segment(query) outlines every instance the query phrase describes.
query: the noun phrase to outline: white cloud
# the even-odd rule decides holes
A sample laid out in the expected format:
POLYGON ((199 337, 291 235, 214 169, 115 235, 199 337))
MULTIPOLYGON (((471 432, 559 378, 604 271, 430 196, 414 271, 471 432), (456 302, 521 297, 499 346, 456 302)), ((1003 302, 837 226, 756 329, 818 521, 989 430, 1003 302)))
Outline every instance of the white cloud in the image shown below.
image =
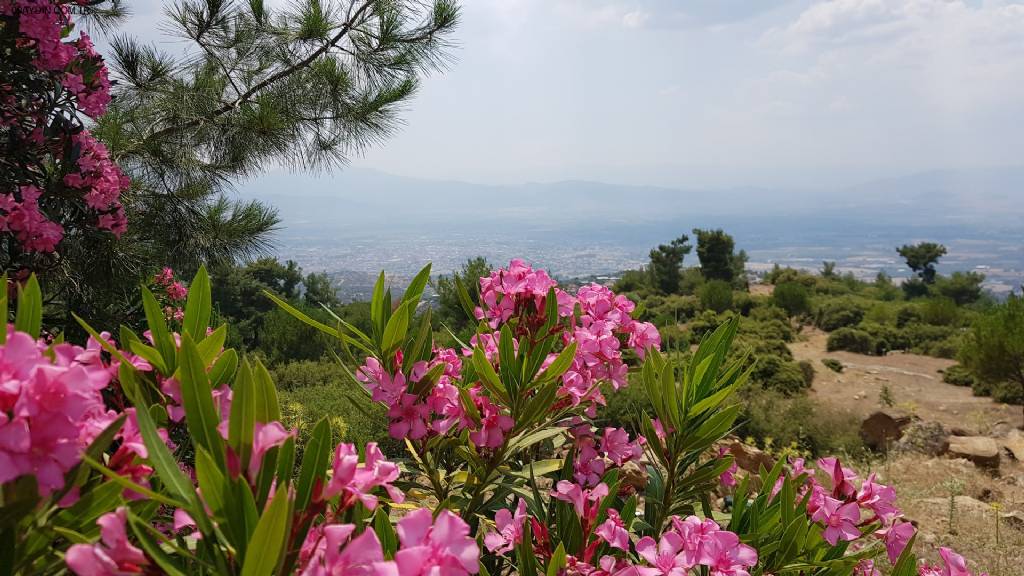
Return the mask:
POLYGON ((643 27, 650 18, 650 14, 641 10, 634 10, 623 15, 622 20, 623 25, 629 28, 638 28, 643 27))

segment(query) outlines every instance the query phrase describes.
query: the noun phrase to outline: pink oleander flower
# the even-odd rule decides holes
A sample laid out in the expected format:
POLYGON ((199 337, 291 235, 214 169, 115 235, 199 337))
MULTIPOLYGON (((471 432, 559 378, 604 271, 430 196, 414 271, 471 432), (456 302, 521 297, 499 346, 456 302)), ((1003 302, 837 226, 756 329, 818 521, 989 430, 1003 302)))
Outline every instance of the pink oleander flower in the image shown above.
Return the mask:
POLYGON ((364 365, 357 371, 356 377, 371 393, 372 400, 382 402, 389 406, 393 405, 406 390, 406 377, 400 372, 393 375, 389 374, 376 358, 368 357, 364 365))
POLYGON ((915 534, 916 530, 910 522, 900 522, 876 531, 874 535, 884 540, 888 557, 891 563, 895 563, 906 547, 911 537, 915 534))
POLYGON ((895 505, 896 493, 893 487, 875 483, 876 474, 872 473, 863 482, 857 494, 857 501, 859 505, 870 510, 884 523, 889 523, 901 513, 895 505))
POLYGON ((819 469, 830 475, 832 482, 833 496, 838 497, 850 497, 856 494, 856 488, 852 482, 858 478, 856 472, 848 468, 843 467, 837 458, 831 457, 825 457, 818 460, 819 469))
POLYGON ((525 500, 520 497, 514 514, 507 509, 499 509, 495 516, 496 531, 489 532, 484 539, 484 543, 488 550, 497 554, 503 554, 509 552, 522 541, 524 526, 527 517, 525 500))
POLYGON ((296 432, 286 430, 281 423, 276 421, 268 423, 256 422, 254 426, 254 439, 247 471, 250 480, 255 480, 258 476, 265 455, 270 449, 284 445, 288 438, 295 437, 296 432))
POLYGON ((299 576, 398 576, 399 572, 394 562, 385 561, 380 541, 372 529, 367 529, 357 537, 350 539, 356 527, 351 524, 332 524, 318 527, 310 531, 300 553, 300 560, 304 560, 299 576))
POLYGON ((607 458, 611 460, 616 466, 620 466, 630 461, 639 460, 643 453, 643 450, 640 443, 635 441, 631 442, 628 433, 625 429, 608 427, 604 429, 601 446, 607 458))
POLYGON ((942 576, 972 576, 966 565, 966 560, 960 555, 955 552, 951 549, 946 547, 940 547, 939 554, 945 564, 942 571, 942 576))
POLYGON ((609 544, 609 546, 625 551, 629 552, 630 541, 629 534, 618 512, 612 508, 607 511, 607 519, 595 529, 595 534, 609 544))
POLYGON ((683 547, 683 538, 677 532, 669 531, 662 534, 660 541, 656 541, 650 536, 643 537, 636 544, 636 551, 639 557, 646 561, 653 570, 645 571, 645 576, 685 576, 693 565, 688 563, 683 547))
POLYGON ((630 326, 628 345, 633 349, 641 360, 645 358, 646 352, 649 348, 660 349, 661 343, 661 338, 659 333, 654 325, 648 322, 634 322, 630 326))
POLYGON ((551 495, 556 499, 572 504, 575 512, 585 523, 589 523, 596 519, 601 499, 608 495, 609 491, 608 486, 603 482, 591 489, 584 489, 580 486, 565 480, 560 480, 551 495))
POLYGON ((64 557, 69 569, 79 576, 114 576, 132 573, 142 573, 149 563, 143 552, 128 541, 126 529, 127 509, 121 506, 116 511, 102 515, 96 522, 100 526, 101 540, 94 544, 75 544, 70 547, 64 557))
POLYGON ((396 528, 401 547, 395 556, 395 563, 401 576, 463 576, 477 573, 479 569, 479 549, 475 541, 469 534, 469 526, 457 515, 447 510, 441 510, 436 519, 432 518, 431 510, 421 508, 410 513, 399 521, 396 528))
POLYGON ((812 520, 823 523, 825 527, 823 535, 824 539, 834 546, 839 540, 852 541, 862 536, 857 527, 860 517, 860 511, 855 501, 845 504, 834 498, 826 496, 820 507, 812 514, 812 520))
POLYGON ((98 356, 84 349, 66 344, 59 345, 50 350, 46 344, 8 326, 8 340, 0 349, 0 484, 24 475, 35 475, 41 497, 64 486, 64 474, 79 462, 82 450, 115 416, 105 409, 99 392, 110 381, 110 374, 99 362, 98 356))
POLYGON ((469 434, 470 440, 480 448, 497 449, 504 443, 504 435, 514 427, 514 420, 502 412, 500 407, 494 404, 485 396, 478 396, 477 401, 477 407, 481 418, 480 427, 469 434))
POLYGON ((873 559, 863 559, 854 568, 853 576, 882 576, 880 571, 875 567, 873 559))
POLYGON ((400 439, 409 438, 414 440, 422 438, 428 434, 428 422, 430 415, 430 410, 426 403, 421 401, 415 394, 401 394, 397 402, 390 407, 387 414, 391 421, 389 428, 389 435, 393 438, 400 439))
POLYGON ((169 285, 166 289, 167 296, 173 300, 184 300, 187 296, 187 289, 179 282, 175 281, 169 285))
MULTIPOLYGON (((720 475, 719 480, 720 484, 724 487, 729 488, 736 486, 737 483, 735 475, 738 470, 738 465, 734 459, 732 463, 728 469, 720 475)), ((729 453, 728 449, 724 447, 720 447, 719 452, 719 457, 723 456, 729 453)), ((781 475, 776 484, 778 488, 773 490, 773 496, 781 487, 780 481, 783 479, 781 475)))
POLYGON ((174 281, 174 272, 172 268, 168 267, 164 267, 154 278, 154 282, 159 285, 163 286, 167 286, 171 285, 174 281))
POLYGON ((606 462, 599 454, 594 446, 592 439, 586 437, 580 444, 574 462, 574 479, 583 487, 596 486, 600 481, 606 470, 606 462))
POLYGON ((730 531, 717 531, 704 541, 699 561, 701 565, 708 566, 713 574, 717 576, 749 576, 748 568, 756 565, 758 557, 756 551, 751 547, 740 543, 738 536, 730 531))
POLYGON ((358 500, 368 509, 373 510, 377 504, 377 497, 370 493, 377 487, 382 487, 394 502, 399 503, 405 499, 403 493, 391 484, 400 476, 400 470, 397 464, 387 461, 375 443, 367 443, 365 453, 365 463, 359 464, 359 453, 353 444, 344 443, 337 445, 333 465, 333 476, 323 491, 322 498, 328 499, 340 494, 344 496, 340 507, 346 508, 358 500))

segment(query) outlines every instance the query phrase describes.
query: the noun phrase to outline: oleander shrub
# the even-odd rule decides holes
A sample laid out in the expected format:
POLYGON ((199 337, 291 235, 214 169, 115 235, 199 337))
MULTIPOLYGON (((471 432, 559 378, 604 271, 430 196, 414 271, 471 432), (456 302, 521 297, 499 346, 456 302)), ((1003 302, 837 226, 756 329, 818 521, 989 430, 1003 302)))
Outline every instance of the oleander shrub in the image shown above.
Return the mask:
MULTIPOLYGON (((0 339, 0 362, 5 378, 0 401, 0 549, 7 574, 320 574, 395 576, 494 574, 608 575, 729 575, 813 572, 823 576, 874 574, 876 564, 895 576, 913 576, 919 567, 913 552, 915 528, 896 508, 895 492, 872 476, 861 481, 836 458, 780 461, 753 482, 717 444, 740 424, 747 433, 767 430, 811 453, 856 453, 849 417, 823 410, 801 395, 793 398, 745 384, 751 371, 729 353, 740 323, 736 317, 704 336, 692 354, 663 354, 655 327, 630 317, 634 304, 595 284, 567 294, 545 273, 516 261, 480 280, 479 302, 460 285, 460 302, 479 323, 472 341, 458 350, 434 345, 428 313, 411 323, 430 273, 425 267, 396 303, 380 277, 373 293, 370 332, 321 324, 269 292, 284 311, 335 339, 344 352, 364 359, 347 385, 297 385, 280 393, 264 364, 224 347, 229 326, 211 327, 210 285, 203 268, 190 284, 183 314, 166 316, 153 292, 141 289, 148 329, 143 336, 122 328, 116 340, 82 322, 91 338, 84 347, 42 336, 42 294, 34 275, 18 287, 14 305, 0 292, 0 311, 17 310, 0 339), (343 407, 331 404, 335 391, 369 396, 399 452, 387 457, 372 440, 361 446, 337 440, 372 425, 331 420, 343 407), (633 434, 607 413, 607 399, 626 387, 636 400, 633 434), (734 495, 732 515, 715 519, 709 503, 722 491, 734 495), (326 414, 304 431, 311 406, 326 414)), ((927 575, 966 564, 962 557, 943 547, 944 566, 922 568, 927 575)))

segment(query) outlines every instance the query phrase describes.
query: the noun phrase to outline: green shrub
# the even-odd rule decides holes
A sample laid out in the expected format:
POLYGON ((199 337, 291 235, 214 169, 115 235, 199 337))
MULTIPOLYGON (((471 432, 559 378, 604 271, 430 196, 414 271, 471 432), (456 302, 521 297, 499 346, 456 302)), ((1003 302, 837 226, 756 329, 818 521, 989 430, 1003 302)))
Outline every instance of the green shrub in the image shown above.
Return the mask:
POLYGON ((713 331, 730 316, 726 314, 719 314, 711 310, 705 310, 699 314, 687 325, 691 335, 691 343, 696 344, 707 333, 713 331))
POLYGON ((1011 382, 1001 382, 991 385, 991 396, 995 401, 1004 403, 1017 405, 1024 404, 1024 389, 1018 384, 1011 382))
POLYGON ((784 310, 791 317, 802 315, 809 311, 809 292, 805 286, 795 282, 786 282, 781 284, 776 284, 772 297, 775 305, 784 310))
POLYGON ((760 322, 770 320, 776 320, 782 323, 788 324, 789 319, 785 310, 782 309, 772 303, 771 305, 755 307, 750 313, 749 318, 752 320, 760 322))
POLYGON ((776 285, 791 282, 798 283, 808 288, 814 287, 819 277, 803 271, 787 267, 782 269, 777 263, 765 276, 765 282, 776 285))
POLYGON ((911 347, 911 343, 907 336, 906 332, 892 325, 863 322, 855 328, 869 334, 872 338, 874 342, 874 350, 872 354, 883 355, 892 350, 906 350, 911 347))
POLYGON ((344 373, 344 368, 333 361, 294 361, 271 366, 270 371, 279 390, 292 390, 305 387, 331 385, 341 386, 345 382, 349 381, 344 373))
POLYGON ((732 308, 744 316, 748 316, 755 307, 755 303, 751 295, 745 291, 735 291, 732 296, 732 308))
POLYGON ((797 394, 805 390, 808 386, 802 371, 797 363, 774 355, 762 355, 756 357, 754 367, 750 377, 753 382, 760 383, 763 388, 775 391, 788 396, 797 394))
POLYGON ((854 416, 820 404, 805 395, 787 397, 780 393, 748 386, 741 392, 742 400, 741 424, 737 432, 743 437, 752 437, 763 445, 769 438, 774 446, 787 446, 793 444, 815 456, 834 453, 857 457, 867 454, 859 435, 859 420, 854 416))
POLYGON ((802 372, 805 384, 805 388, 810 388, 813 384, 816 373, 813 363, 807 360, 802 360, 798 362, 798 366, 802 372))
POLYGON ((680 290, 683 295, 695 295, 699 293, 700 288, 704 285, 705 281, 704 277, 701 272, 700 268, 695 266, 683 270, 681 275, 680 284, 680 290))
POLYGON ((819 306, 816 314, 815 323, 821 329, 830 332, 841 328, 854 326, 861 322, 864 316, 864 309, 849 300, 844 299, 826 300, 819 306))
POLYGON ((930 325, 937 326, 949 326, 957 324, 960 318, 960 312, 955 301, 946 297, 936 297, 925 300, 920 310, 922 321, 930 325))
POLYGON ((921 322, 921 313, 916 305, 910 304, 912 305, 906 305, 899 308, 896 315, 896 323, 897 327, 902 328, 911 324, 915 324, 921 322))
POLYGON ((928 284, 918 278, 914 277, 904 281, 901 287, 907 300, 910 300, 927 296, 930 292, 928 284))
POLYGON ((871 354, 875 353, 876 347, 876 341, 866 332, 852 328, 840 328, 829 335, 827 342, 827 351, 843 350, 863 354, 871 354))
POLYGON ((959 386, 972 387, 976 379, 967 368, 958 364, 950 367, 943 371, 943 381, 947 383, 959 386))
POLYGON ((731 309, 733 300, 733 295, 732 288, 729 282, 722 280, 713 280, 706 283, 699 290, 701 306, 706 310, 710 310, 719 313, 731 309))
POLYGON ((952 335, 942 339, 923 343, 911 349, 912 352, 937 358, 952 359, 956 358, 962 345, 962 337, 959 335, 952 335))
POLYGON ((298 428, 299 434, 297 446, 301 449, 308 440, 313 428, 318 421, 325 417, 330 421, 335 435, 334 442, 350 442, 362 447, 367 442, 378 442, 386 455, 401 455, 405 449, 399 442, 389 438, 387 431, 387 419, 384 407, 370 400, 368 395, 351 383, 347 385, 334 383, 299 387, 289 390, 281 390, 279 394, 283 423, 288 427, 298 428))
POLYGON ((825 358, 820 361, 824 366, 836 373, 843 373, 844 366, 841 361, 831 358, 825 358))

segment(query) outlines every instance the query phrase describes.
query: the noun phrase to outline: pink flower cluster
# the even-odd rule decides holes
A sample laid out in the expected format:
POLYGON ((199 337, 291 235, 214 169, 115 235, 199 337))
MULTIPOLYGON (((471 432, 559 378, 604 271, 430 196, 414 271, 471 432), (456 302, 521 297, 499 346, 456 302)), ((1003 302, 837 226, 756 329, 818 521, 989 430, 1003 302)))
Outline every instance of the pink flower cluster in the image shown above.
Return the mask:
POLYGON ((589 424, 583 424, 570 429, 575 443, 574 476, 575 482, 584 487, 591 487, 597 485, 607 470, 609 463, 616 467, 620 467, 627 462, 639 460, 642 455, 645 439, 641 436, 631 442, 628 432, 621 428, 605 428, 599 442, 589 424))
POLYGON ((64 486, 64 474, 80 461, 82 451, 117 415, 105 409, 100 392, 111 380, 110 368, 102 364, 97 345, 86 349, 65 343, 50 347, 42 340, 36 340, 8 325, 7 343, 0 347, 0 485, 24 475, 32 475, 37 479, 40 495, 46 496, 64 486))
POLYGON ((120 196, 129 187, 129 180, 110 158, 106 148, 74 119, 77 111, 94 118, 104 113, 111 99, 108 72, 101 56, 96 52, 89 36, 83 32, 74 40, 65 39, 73 28, 69 3, 55 0, 0 0, 0 14, 17 23, 15 46, 32 57, 31 65, 21 71, 35 83, 46 85, 46 93, 56 93, 57 99, 29 91, 14 93, 11 84, 0 86, 0 125, 7 128, 9 139, 18 143, 19 163, 25 167, 23 175, 13 181, 17 184, 0 191, 0 232, 11 232, 26 253, 54 253, 69 227, 95 227, 120 237, 128 228, 120 196), (75 209, 69 211, 54 203, 76 203, 75 209), (48 180, 47 173, 56 175, 60 182, 48 180), (69 195, 68 189, 80 195, 80 199, 69 195))
POLYGON ((165 267, 153 277, 153 284, 156 289, 156 295, 163 305, 166 319, 181 322, 184 318, 184 312, 183 307, 189 291, 180 281, 176 280, 174 270, 169 267, 165 267))
POLYGON ((358 501, 371 510, 376 508, 379 499, 371 492, 378 487, 383 488, 394 503, 401 503, 404 499, 403 493, 391 484, 400 476, 400 470, 397 464, 387 461, 375 442, 366 444, 364 463, 360 464, 358 452, 353 444, 342 443, 337 446, 332 467, 333 476, 322 492, 321 499, 327 499, 340 496, 340 508, 346 509, 358 501))
MULTIPOLYGON (((563 346, 578 345, 571 367, 562 375, 558 406, 586 404, 590 413, 604 400, 597 385, 602 381, 611 381, 616 388, 626 384, 627 367, 621 352, 626 346, 642 357, 647 349, 660 346, 660 337, 652 324, 632 320, 633 303, 597 284, 583 286, 574 297, 561 290, 545 271, 533 269, 520 260, 512 260, 509 266, 480 279, 482 307, 475 312, 495 330, 506 324, 511 327, 513 349, 518 350, 519 340, 530 341, 560 333, 563 346), (538 334, 547 320, 544 312, 549 292, 555 295, 560 322, 547 334, 538 334)), ((407 375, 401 371, 401 352, 392 359, 367 358, 355 375, 369 390, 373 399, 388 406, 391 437, 418 440, 432 434, 445 434, 452 429, 470 431, 470 440, 480 448, 493 449, 500 447, 515 424, 509 414, 475 382, 460 384, 462 361, 458 352, 452 349, 434 349, 430 361, 416 363, 407 375), (429 386, 422 386, 423 378, 439 365, 444 367, 440 376, 429 386), (460 386, 473 404, 473 417, 467 414, 460 386)), ((475 334, 469 342, 482 349, 489 362, 498 364, 501 332, 475 334)), ((546 369, 559 355, 553 351, 541 367, 546 369)), ((462 350, 462 356, 472 356, 472 350, 462 350)))
POLYGON ((396 528, 400 546, 392 561, 385 561, 380 542, 373 530, 368 529, 358 536, 350 539, 356 528, 350 524, 337 524, 321 526, 311 531, 302 547, 299 559, 303 566, 300 575, 307 576, 351 575, 356 576, 465 576, 479 571, 479 549, 470 534, 470 528, 458 515, 443 509, 434 520, 430 510, 421 508, 410 513, 399 521, 396 528))
POLYGON ((17 194, 0 194, 0 232, 8 232, 13 234, 24 250, 31 252, 53 252, 63 237, 64 230, 61 225, 48 219, 40 210, 39 199, 42 195, 42 190, 35 186, 28 185, 19 187, 17 194))
POLYGON ((112 232, 115 236, 120 237, 127 229, 127 221, 120 200, 120 194, 130 186, 130 181, 110 158, 106 147, 85 130, 72 136, 72 144, 80 149, 76 166, 77 171, 68 171, 63 180, 64 184, 79 191, 86 205, 99 214, 97 224, 98 228, 112 232))
POLYGON ((671 529, 662 534, 658 542, 648 536, 639 540, 636 545, 636 552, 649 566, 638 570, 638 574, 645 576, 682 576, 696 566, 706 566, 713 576, 749 576, 748 568, 756 565, 758 556, 753 548, 741 543, 737 535, 723 529, 713 520, 691 516, 683 520, 673 516, 671 529))

